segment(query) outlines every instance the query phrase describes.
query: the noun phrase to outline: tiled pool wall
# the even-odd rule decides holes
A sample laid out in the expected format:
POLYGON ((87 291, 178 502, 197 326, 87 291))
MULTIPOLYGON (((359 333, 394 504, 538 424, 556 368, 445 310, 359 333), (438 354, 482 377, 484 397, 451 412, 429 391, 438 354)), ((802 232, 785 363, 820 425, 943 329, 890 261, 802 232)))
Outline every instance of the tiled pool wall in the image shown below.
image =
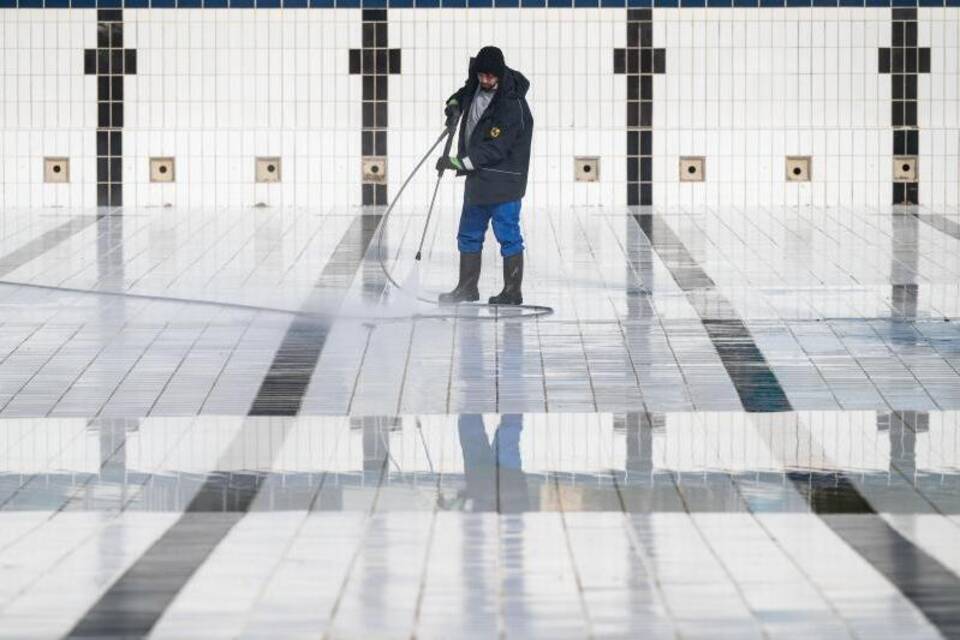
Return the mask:
MULTIPOLYGON (((892 7, 885 3, 758 2, 763 6, 701 7, 586 6, 485 4, 391 3, 293 1, 277 2, 183 2, 152 2, 108 3, 0 0, 0 113, 0 206, 281 206, 335 208, 386 203, 442 129, 442 102, 465 80, 468 58, 486 43, 502 47, 508 63, 531 79, 529 100, 536 122, 527 206, 862 205, 960 204, 960 7, 956 1, 892 7), (67 158, 58 182, 45 181, 45 158, 67 158), (590 181, 577 180, 576 158, 596 159, 590 181), (164 175, 151 180, 151 157, 174 159, 164 175), (266 182, 257 182, 256 158, 275 169, 266 182)), ((403 197, 411 208, 429 200, 436 174, 429 163, 403 197)), ((440 188, 439 202, 456 204, 462 191, 451 179, 440 188)))

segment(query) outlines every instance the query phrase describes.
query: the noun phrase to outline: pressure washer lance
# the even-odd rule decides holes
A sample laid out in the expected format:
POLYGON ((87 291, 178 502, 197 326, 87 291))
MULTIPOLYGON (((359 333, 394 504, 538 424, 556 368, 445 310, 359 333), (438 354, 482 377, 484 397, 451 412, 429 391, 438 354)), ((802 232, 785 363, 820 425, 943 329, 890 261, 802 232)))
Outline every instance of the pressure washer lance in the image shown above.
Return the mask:
MULTIPOLYGON (((420 262, 422 258, 422 250, 430 223, 434 206, 440 183, 446 168, 439 168, 438 174, 427 215, 415 257, 416 262, 420 262)), ((448 127, 445 133, 446 137, 446 142, 444 147, 443 156, 449 156, 452 145, 455 126, 448 127)))
MULTIPOLYGON (((457 318, 476 320, 498 320, 503 312, 516 310, 517 314, 505 314, 504 318, 517 319, 527 319, 554 314, 553 308, 541 305, 500 305, 484 303, 458 303, 452 307, 467 313, 435 314, 427 314, 419 317, 434 319, 457 318), (481 309, 492 309, 494 316, 480 316, 474 314, 481 309)), ((396 289, 404 291, 403 287, 395 280, 386 266, 382 246, 383 233, 395 205, 414 176, 440 143, 446 138, 444 154, 449 155, 457 125, 445 126, 442 133, 410 173, 387 208, 377 231, 377 253, 379 265, 386 278, 396 289)), ((445 170, 440 168, 415 259, 419 263, 422 258, 422 250, 431 219, 440 182, 445 170)), ((439 306, 439 300, 416 295, 415 300, 439 306)))

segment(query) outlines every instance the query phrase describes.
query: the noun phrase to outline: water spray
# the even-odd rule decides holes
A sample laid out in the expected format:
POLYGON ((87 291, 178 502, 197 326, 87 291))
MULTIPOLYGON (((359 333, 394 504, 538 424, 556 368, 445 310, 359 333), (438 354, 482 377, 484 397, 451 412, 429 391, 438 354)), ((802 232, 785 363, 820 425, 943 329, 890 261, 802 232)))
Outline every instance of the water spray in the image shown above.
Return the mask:
MULTIPOLYGON (((426 314, 413 317, 436 319, 452 318, 473 320, 528 319, 550 315, 555 311, 551 307, 540 305, 500 305, 485 303, 459 303, 449 306, 455 312, 444 314, 426 314), (489 310, 493 312, 493 316, 482 316, 477 314, 477 310, 489 310)), ((406 188, 426 160, 431 156, 438 145, 446 139, 443 155, 449 155, 456 126, 445 127, 441 134, 409 174, 388 206, 377 231, 376 250, 379 265, 386 278, 396 289, 406 292, 418 301, 433 305, 440 306, 438 299, 422 297, 419 293, 413 294, 396 281, 385 264, 382 246, 383 234, 395 205, 406 188)), ((445 171, 441 167, 438 174, 428 210, 425 223, 414 259, 417 264, 421 263, 423 247, 432 216, 440 183, 445 171)))

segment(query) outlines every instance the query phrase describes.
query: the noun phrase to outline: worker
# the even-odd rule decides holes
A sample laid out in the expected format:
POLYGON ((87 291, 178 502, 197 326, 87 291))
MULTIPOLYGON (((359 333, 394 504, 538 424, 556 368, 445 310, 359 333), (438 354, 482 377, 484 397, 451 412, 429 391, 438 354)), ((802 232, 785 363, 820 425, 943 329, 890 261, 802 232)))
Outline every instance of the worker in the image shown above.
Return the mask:
POLYGON ((521 200, 526 190, 533 125, 533 118, 525 97, 530 82, 519 72, 506 66, 502 50, 486 45, 470 62, 468 78, 464 86, 449 98, 445 107, 448 127, 453 131, 459 122, 459 134, 456 155, 440 157, 436 166, 437 170, 455 170, 458 176, 466 175, 464 194, 457 238, 460 257, 459 280, 455 289, 438 297, 441 303, 473 302, 479 299, 478 283, 481 269, 481 251, 488 226, 491 222, 503 261, 503 291, 489 298, 489 304, 520 305, 523 301, 521 290, 524 264, 524 245, 519 223, 521 200))

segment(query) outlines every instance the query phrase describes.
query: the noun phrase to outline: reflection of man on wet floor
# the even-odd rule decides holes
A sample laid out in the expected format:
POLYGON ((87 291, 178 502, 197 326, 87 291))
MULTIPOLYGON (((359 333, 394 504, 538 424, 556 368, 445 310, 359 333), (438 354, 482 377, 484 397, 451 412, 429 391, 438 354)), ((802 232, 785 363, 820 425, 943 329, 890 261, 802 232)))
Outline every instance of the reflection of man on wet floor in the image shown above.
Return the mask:
MULTIPOLYGON (((523 396, 523 324, 519 322, 508 322, 493 328, 497 332, 503 326, 503 338, 499 360, 500 389, 513 389, 512 398, 506 399, 501 396, 499 406, 511 412, 502 414, 492 441, 488 437, 482 415, 478 411, 484 411, 476 405, 468 406, 458 419, 458 429, 463 458, 466 485, 464 495, 467 511, 498 511, 502 513, 515 513, 530 510, 526 476, 522 469, 520 442, 523 426, 523 412, 525 404, 523 396)), ((457 355, 460 379, 472 388, 481 388, 490 382, 490 371, 485 364, 494 354, 484 349, 483 331, 491 326, 474 321, 460 322, 457 337, 457 355)))
POLYGON ((520 450, 520 438, 523 426, 523 414, 503 414, 491 443, 488 439, 482 415, 476 414, 462 414, 458 420, 459 437, 463 455, 466 486, 467 511, 498 511, 502 513, 514 513, 526 511, 529 506, 526 477, 522 469, 520 450))

